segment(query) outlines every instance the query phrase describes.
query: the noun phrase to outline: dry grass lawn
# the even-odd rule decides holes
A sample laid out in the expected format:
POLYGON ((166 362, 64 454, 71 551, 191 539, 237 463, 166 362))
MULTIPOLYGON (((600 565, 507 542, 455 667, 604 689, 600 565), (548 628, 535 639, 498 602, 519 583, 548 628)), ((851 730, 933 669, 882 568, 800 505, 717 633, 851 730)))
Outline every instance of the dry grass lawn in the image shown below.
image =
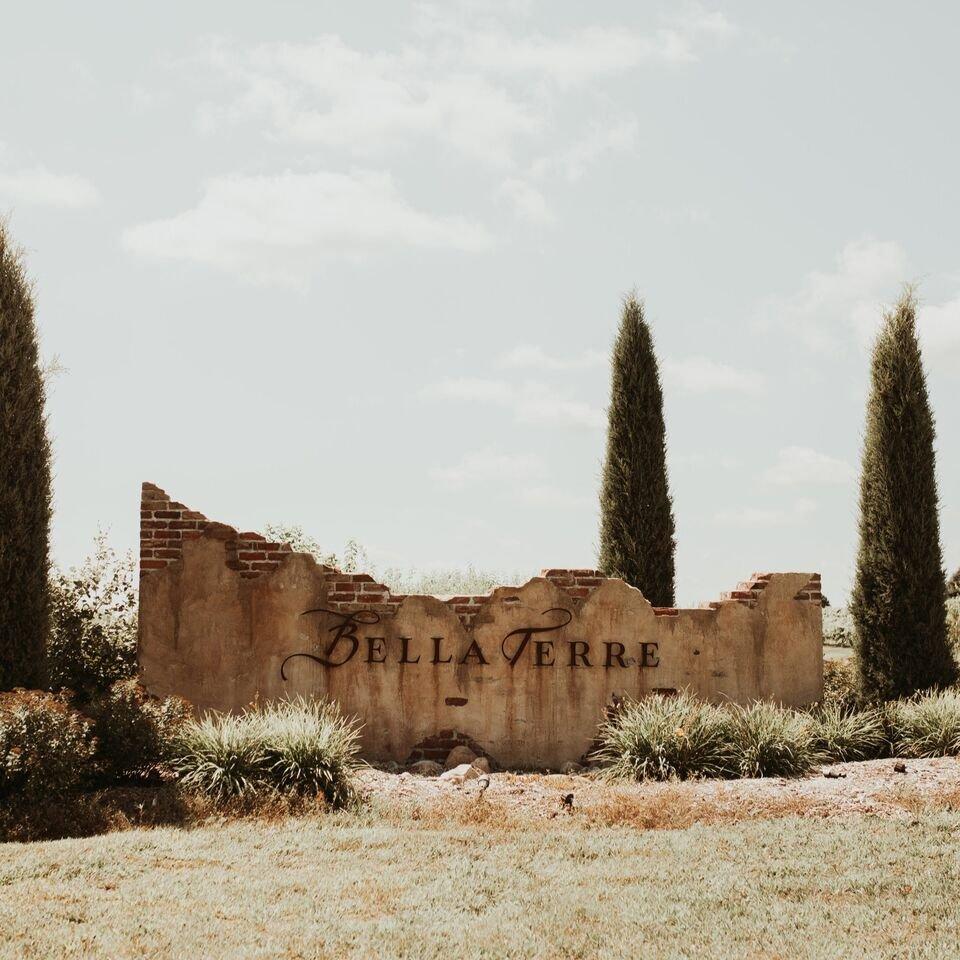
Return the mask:
POLYGON ((793 817, 655 831, 619 825, 615 814, 564 814, 551 818, 520 817, 506 807, 451 798, 448 806, 415 812, 416 819, 382 816, 382 811, 259 821, 243 820, 191 829, 134 829, 93 838, 0 846, 0 958, 156 958, 485 957, 831 958, 956 957, 960 949, 960 814, 922 807, 897 816, 793 817))

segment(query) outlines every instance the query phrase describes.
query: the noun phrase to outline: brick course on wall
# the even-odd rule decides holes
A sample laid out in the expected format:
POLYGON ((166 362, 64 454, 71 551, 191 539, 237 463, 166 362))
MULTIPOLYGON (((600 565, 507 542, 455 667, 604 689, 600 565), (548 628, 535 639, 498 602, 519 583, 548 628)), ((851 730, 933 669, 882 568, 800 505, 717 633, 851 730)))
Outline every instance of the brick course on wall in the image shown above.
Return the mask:
MULTIPOLYGON (((142 484, 140 535, 140 577, 182 561, 183 541, 208 536, 224 540, 227 566, 246 579, 255 579, 276 570, 293 551, 289 544, 270 541, 257 532, 239 531, 228 525, 209 520, 205 515, 171 499, 164 490, 152 483, 142 484)), ((364 573, 346 573, 338 569, 321 565, 328 589, 327 602, 331 610, 346 612, 360 607, 389 615, 395 612, 406 596, 391 593, 390 588, 364 573)), ((575 606, 582 603, 607 579, 597 570, 585 568, 547 568, 540 575, 565 591, 575 606)), ((735 589, 722 594, 719 600, 702 603, 701 607, 717 610, 725 603, 736 603, 754 607, 771 577, 770 573, 755 573, 735 589)), ((490 594, 440 597, 469 628, 490 594)), ((819 605, 822 597, 820 575, 816 573, 795 598, 819 605)), ((679 616, 678 608, 653 607, 656 616, 679 616)))

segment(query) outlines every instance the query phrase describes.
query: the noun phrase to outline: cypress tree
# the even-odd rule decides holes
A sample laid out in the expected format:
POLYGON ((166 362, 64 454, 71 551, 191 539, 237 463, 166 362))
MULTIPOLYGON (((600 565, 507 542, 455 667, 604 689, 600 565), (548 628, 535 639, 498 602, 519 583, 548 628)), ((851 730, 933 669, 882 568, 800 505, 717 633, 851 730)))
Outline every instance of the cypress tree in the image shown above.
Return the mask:
POLYGON ((44 384, 39 362, 31 285, 25 275, 20 253, 12 244, 5 224, 0 220, 0 690, 18 686, 36 686, 40 683, 48 623, 48 544, 51 503, 50 483, 51 461, 44 411, 44 384))
POLYGON ((944 575, 940 542, 934 447, 935 431, 916 330, 916 299, 908 287, 897 304, 886 314, 872 353, 871 390, 868 403, 860 489, 859 549, 852 603, 859 679, 863 695, 872 700, 885 700, 909 695, 932 686, 948 685, 956 679, 956 668, 947 639, 944 575))
POLYGON ((654 606, 674 606, 674 533, 675 529, 666 468, 666 448, 662 390, 652 336, 644 315, 644 305, 631 295, 625 302, 611 363, 611 399, 608 411, 607 448, 602 480, 599 567, 606 575, 619 577, 638 588, 654 606))

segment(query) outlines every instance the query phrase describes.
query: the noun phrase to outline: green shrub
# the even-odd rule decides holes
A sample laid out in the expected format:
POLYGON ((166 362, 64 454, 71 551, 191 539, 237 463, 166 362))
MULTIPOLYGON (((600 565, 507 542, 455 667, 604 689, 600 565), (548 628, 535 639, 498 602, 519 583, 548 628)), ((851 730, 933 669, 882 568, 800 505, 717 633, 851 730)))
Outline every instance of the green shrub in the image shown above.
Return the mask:
POLYGON ((74 691, 78 703, 85 703, 108 691, 116 681, 134 677, 136 672, 137 626, 137 590, 134 577, 135 563, 132 554, 118 555, 107 544, 102 531, 96 538, 94 553, 79 567, 68 572, 57 571, 51 578, 51 627, 47 645, 47 684, 53 689, 66 688, 74 691))
POLYGON ((97 740, 97 761, 101 777, 109 781, 151 778, 163 773, 166 765, 173 759, 177 734, 190 715, 190 706, 177 697, 151 698, 135 679, 118 680, 110 689, 91 704, 87 711, 94 721, 94 730, 97 740))
POLYGON ((344 572, 364 572, 374 577, 396 594, 421 594, 437 596, 452 595, 483 595, 496 586, 525 583, 536 572, 481 570, 470 564, 463 568, 454 567, 419 570, 415 568, 388 567, 378 571, 364 547, 354 539, 348 539, 341 555, 325 551, 316 539, 306 534, 300 526, 283 523, 267 524, 264 531, 268 539, 291 544, 294 551, 310 553, 319 564, 336 567, 344 572))
POLYGON ((602 724, 599 733, 600 746, 594 757, 607 768, 608 775, 636 780, 650 779, 659 780, 733 776, 735 771, 735 758, 731 741, 729 712, 720 707, 697 700, 686 691, 674 696, 654 695, 638 700, 628 700, 621 703, 616 713, 602 724))
POLYGON ((956 599, 960 599, 960 568, 958 568, 946 582, 946 592, 947 598, 952 600, 956 599))
POLYGON ((954 653, 955 658, 960 662, 960 597, 953 597, 947 601, 947 622, 948 640, 954 653))
POLYGON ((733 722, 731 732, 739 775, 745 777, 794 777, 804 775, 821 760, 815 746, 812 720, 810 716, 767 702, 759 701, 747 706, 734 706, 730 708, 733 722))
POLYGON ((825 645, 849 648, 853 646, 854 634, 854 623, 849 609, 844 607, 829 607, 823 610, 823 641, 825 645))
POLYGON ((817 707, 812 711, 813 725, 813 746, 824 762, 860 761, 878 758, 887 752, 889 745, 883 714, 878 710, 870 708, 863 710, 850 709, 837 702, 829 702, 817 707))
POLYGON ((74 790, 90 772, 95 754, 95 745, 88 720, 71 708, 65 697, 38 691, 17 690, 0 696, 0 800, 11 806, 21 806, 64 795, 74 790))
POLYGON ((886 708, 893 753, 897 756, 916 758, 923 758, 960 755, 960 690, 950 689, 939 692, 917 695, 909 699, 889 703, 886 708))
POLYGON ((858 679, 854 657, 838 659, 824 661, 823 671, 824 687, 822 705, 835 705, 845 710, 849 711, 857 708, 859 701, 859 694, 858 679))
POLYGON ((354 722, 344 719, 335 705, 298 699, 294 701, 281 701, 237 715, 210 713, 201 719, 187 722, 177 736, 177 757, 173 765, 183 785, 218 802, 272 793, 304 795, 322 795, 332 806, 342 806, 353 794, 352 775, 358 764, 358 730, 354 722))

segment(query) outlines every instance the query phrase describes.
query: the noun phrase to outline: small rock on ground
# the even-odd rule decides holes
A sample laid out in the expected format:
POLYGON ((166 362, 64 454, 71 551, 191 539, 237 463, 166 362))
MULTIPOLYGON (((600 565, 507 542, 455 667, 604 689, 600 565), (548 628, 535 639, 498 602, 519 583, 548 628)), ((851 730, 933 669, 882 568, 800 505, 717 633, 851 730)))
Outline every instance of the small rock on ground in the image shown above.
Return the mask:
POLYGON ((481 775, 481 771, 467 762, 444 772, 439 779, 455 784, 463 783, 466 780, 475 779, 481 775))
POLYGON ((442 767, 434 761, 428 760, 422 760, 415 763, 410 766, 410 772, 425 777, 437 777, 443 773, 442 767))
POLYGON ((478 756, 469 748, 463 745, 458 745, 451 750, 447 756, 444 766, 445 770, 450 770, 463 764, 471 764, 478 756))

